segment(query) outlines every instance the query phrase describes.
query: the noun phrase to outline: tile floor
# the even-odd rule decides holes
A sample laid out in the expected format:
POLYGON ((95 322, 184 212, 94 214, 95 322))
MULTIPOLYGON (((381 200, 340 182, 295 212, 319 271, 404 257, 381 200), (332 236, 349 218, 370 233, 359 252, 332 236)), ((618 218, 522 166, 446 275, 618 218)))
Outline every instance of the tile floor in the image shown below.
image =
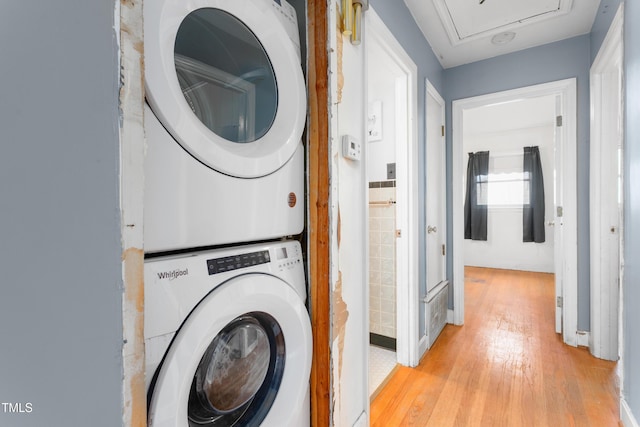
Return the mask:
POLYGON ((382 383, 397 364, 396 352, 372 345, 370 345, 369 350, 369 395, 371 396, 382 383))

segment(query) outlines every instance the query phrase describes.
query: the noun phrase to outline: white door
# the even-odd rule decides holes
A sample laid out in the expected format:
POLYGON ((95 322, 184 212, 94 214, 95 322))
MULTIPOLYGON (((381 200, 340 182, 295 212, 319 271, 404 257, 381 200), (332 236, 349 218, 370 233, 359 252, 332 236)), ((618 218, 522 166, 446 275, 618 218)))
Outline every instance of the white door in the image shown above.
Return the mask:
POLYGON ((591 107, 592 114, 590 156, 590 226, 591 252, 590 256, 591 298, 591 335, 590 350, 594 356, 613 361, 618 360, 619 352, 618 344, 621 259, 622 191, 622 145, 623 141, 622 126, 622 74, 623 58, 622 13, 620 9, 614 20, 591 69, 591 107))
POLYGON ((426 261, 427 295, 446 279, 446 272, 445 258, 446 251, 446 197, 445 193, 446 175, 445 142, 445 122, 444 101, 432 85, 427 81, 426 106, 426 223, 426 261))
POLYGON ((564 214, 563 199, 563 174, 557 172, 562 170, 564 162, 561 126, 562 124, 562 100, 560 95, 556 95, 556 120, 554 152, 554 169, 555 173, 554 190, 554 217, 553 221, 554 229, 554 260, 555 282, 556 307, 555 314, 555 329, 556 333, 562 334, 563 328, 563 308, 564 304, 563 289, 563 276, 565 259, 563 247, 564 243, 563 238, 564 214))

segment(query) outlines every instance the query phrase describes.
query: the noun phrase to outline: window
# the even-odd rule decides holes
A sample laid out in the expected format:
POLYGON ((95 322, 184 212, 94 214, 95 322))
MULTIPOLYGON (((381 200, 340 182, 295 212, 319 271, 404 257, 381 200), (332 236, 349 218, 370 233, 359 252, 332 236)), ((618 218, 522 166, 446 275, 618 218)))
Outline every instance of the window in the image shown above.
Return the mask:
POLYGON ((476 183, 477 187, 477 203, 480 205, 486 205, 492 208, 505 208, 522 207, 525 202, 529 200, 529 177, 523 172, 522 161, 522 155, 503 155, 499 154, 496 156, 490 156, 489 165, 489 172, 486 178, 476 183))

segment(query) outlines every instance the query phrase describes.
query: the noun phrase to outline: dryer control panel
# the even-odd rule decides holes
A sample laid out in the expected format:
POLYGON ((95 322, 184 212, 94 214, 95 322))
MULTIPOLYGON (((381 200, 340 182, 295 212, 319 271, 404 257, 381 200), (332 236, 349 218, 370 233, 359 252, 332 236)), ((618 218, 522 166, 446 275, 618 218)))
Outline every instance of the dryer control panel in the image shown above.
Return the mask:
POLYGON ((285 0, 274 0, 272 2, 275 14, 282 23, 289 37, 296 46, 298 55, 300 58, 300 39, 298 29, 297 15, 294 7, 285 0))

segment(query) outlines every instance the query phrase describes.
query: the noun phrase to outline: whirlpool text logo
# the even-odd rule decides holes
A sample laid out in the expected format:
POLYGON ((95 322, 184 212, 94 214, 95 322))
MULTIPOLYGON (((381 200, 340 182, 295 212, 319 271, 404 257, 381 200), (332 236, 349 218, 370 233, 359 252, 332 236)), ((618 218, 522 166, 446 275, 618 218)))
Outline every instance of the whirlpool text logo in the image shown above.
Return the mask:
POLYGON ((188 268, 184 269, 176 269, 171 271, 163 272, 158 272, 157 274, 159 279, 162 280, 164 279, 173 280, 177 278, 182 276, 186 276, 189 274, 188 269, 188 268))

